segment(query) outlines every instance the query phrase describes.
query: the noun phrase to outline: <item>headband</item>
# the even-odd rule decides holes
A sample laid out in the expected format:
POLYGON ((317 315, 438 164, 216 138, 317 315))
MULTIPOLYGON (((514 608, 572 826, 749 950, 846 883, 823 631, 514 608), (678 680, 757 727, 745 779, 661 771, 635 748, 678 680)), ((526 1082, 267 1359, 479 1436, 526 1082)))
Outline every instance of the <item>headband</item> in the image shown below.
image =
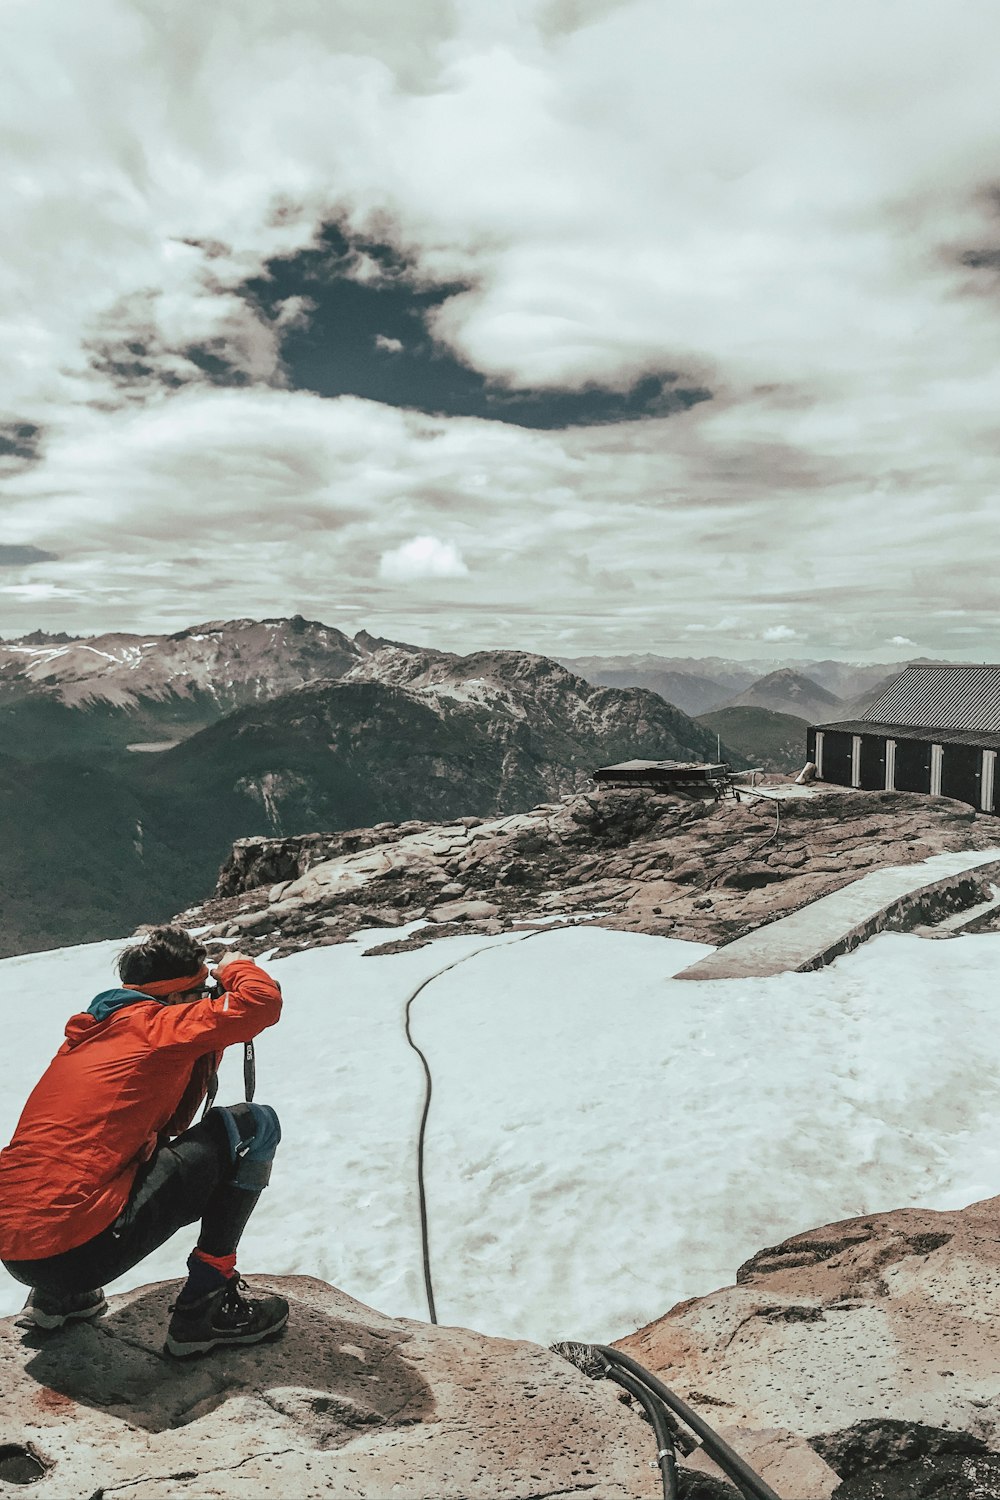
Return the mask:
POLYGON ((124 984, 123 988, 148 994, 154 998, 196 989, 203 985, 209 976, 209 969, 203 964, 195 974, 139 984, 124 984))

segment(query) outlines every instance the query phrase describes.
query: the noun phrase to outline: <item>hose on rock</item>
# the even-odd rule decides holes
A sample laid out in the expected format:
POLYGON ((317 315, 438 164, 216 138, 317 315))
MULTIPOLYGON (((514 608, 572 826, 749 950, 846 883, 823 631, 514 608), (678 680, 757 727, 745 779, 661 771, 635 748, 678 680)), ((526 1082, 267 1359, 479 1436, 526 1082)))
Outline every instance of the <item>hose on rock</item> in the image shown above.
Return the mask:
POLYGON ((653 1428, 657 1443, 657 1462, 660 1469, 664 1500, 678 1500, 678 1484, 674 1440, 666 1422, 664 1405, 644 1383, 625 1370, 609 1367, 607 1371, 607 1377, 629 1391, 642 1405, 653 1428))
MULTIPOLYGON (((716 1431, 660 1379, 620 1349, 612 1349, 606 1344, 594 1344, 591 1351, 606 1364, 606 1377, 613 1370, 628 1373, 644 1386, 699 1439, 700 1445, 747 1500, 781 1500, 770 1486, 716 1431)), ((564 1349, 577 1347, 557 1345, 555 1353, 564 1353, 564 1349)), ((578 1363, 571 1355, 564 1355, 573 1365, 578 1363)), ((657 1434, 658 1446, 663 1447, 657 1434)))

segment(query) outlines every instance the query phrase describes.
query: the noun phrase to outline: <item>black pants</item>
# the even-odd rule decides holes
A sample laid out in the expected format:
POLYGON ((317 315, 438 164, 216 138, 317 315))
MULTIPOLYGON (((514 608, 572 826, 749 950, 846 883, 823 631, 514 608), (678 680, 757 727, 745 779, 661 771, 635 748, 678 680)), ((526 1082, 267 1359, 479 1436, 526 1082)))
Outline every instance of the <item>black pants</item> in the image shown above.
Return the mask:
POLYGON ((226 1129, 217 1115, 210 1115, 168 1145, 161 1147, 139 1171, 126 1207, 116 1221, 84 1244, 51 1257, 26 1261, 3 1261, 5 1268, 18 1282, 57 1295, 87 1291, 120 1277, 166 1241, 178 1228, 202 1219, 198 1245, 211 1255, 232 1254, 260 1194, 233 1185, 233 1152, 226 1129))

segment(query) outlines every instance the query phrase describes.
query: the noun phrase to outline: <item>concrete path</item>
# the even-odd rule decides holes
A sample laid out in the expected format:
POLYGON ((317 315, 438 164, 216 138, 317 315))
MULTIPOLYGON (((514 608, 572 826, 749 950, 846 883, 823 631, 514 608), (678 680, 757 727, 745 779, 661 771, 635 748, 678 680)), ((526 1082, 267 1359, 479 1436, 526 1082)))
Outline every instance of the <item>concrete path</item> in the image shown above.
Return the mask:
POLYGON ((674 977, 681 979, 705 979, 755 977, 819 968, 886 928, 904 929, 923 923, 949 897, 953 908, 972 905, 978 897, 982 881, 1000 876, 1000 847, 984 851, 963 851, 936 855, 916 864, 881 868, 824 897, 709 954, 674 977))

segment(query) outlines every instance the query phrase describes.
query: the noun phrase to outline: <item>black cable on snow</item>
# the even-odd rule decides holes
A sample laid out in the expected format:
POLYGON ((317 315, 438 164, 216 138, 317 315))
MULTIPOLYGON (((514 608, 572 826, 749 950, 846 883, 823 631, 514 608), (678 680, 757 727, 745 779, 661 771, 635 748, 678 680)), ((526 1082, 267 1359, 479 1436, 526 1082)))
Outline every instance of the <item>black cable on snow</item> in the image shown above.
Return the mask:
MULTIPOLYGON (((433 1084, 431 1072, 427 1057, 413 1039, 411 1028, 411 1008, 416 998, 430 983, 456 967, 483 952, 512 945, 512 943, 486 944, 444 966, 424 979, 410 994, 405 1005, 405 1033, 407 1042, 420 1058, 425 1077, 425 1095, 417 1142, 417 1180, 424 1282, 430 1323, 437 1323, 430 1262, 429 1235, 424 1167, 426 1127, 431 1103, 433 1084)), ((540 934, 547 929, 537 929, 514 937, 513 942, 518 942, 540 934)))

